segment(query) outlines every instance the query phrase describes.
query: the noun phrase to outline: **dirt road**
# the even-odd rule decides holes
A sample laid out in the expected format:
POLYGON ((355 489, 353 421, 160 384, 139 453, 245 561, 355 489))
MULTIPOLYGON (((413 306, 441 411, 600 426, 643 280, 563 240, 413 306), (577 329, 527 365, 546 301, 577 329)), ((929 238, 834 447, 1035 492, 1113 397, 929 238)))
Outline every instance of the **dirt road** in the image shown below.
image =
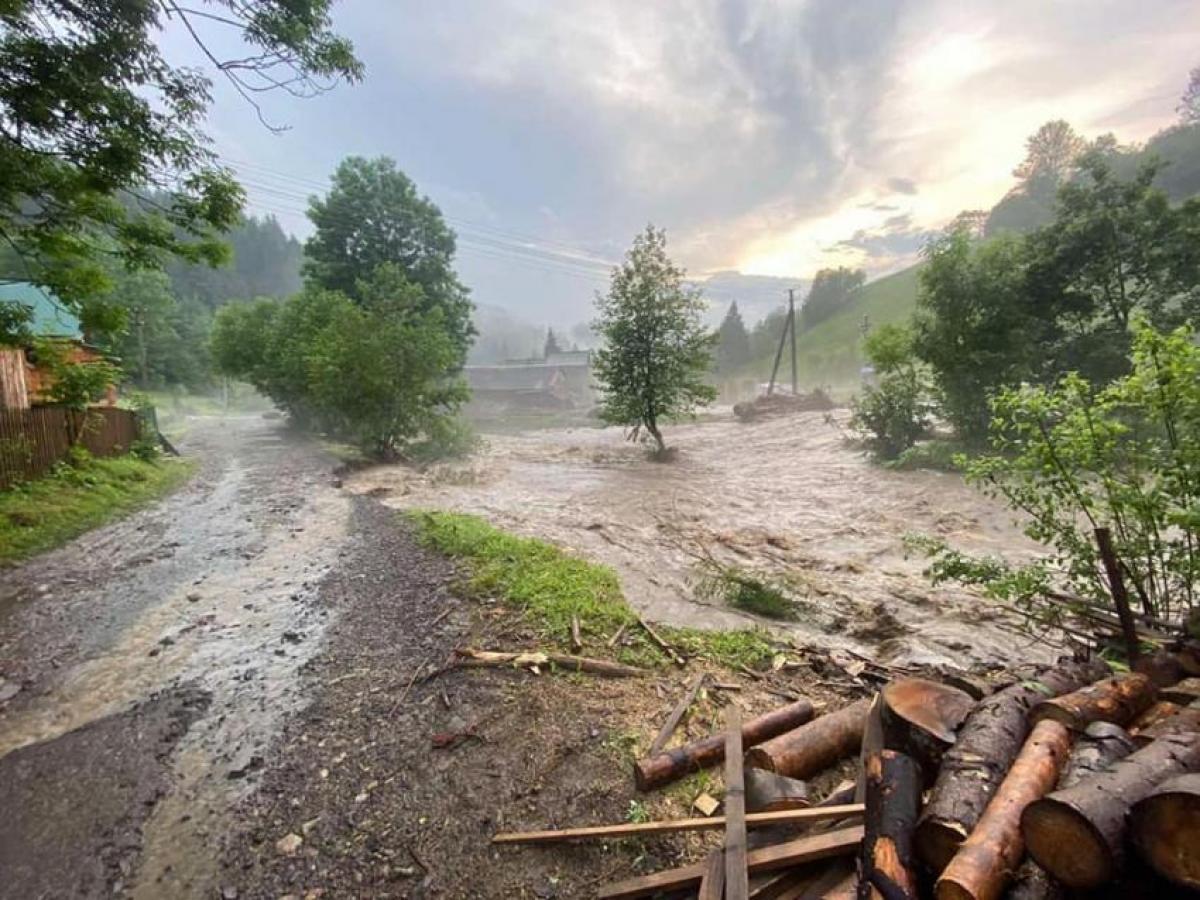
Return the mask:
POLYGON ((301 699, 297 672, 317 648, 329 613, 312 603, 318 583, 336 566, 348 540, 351 501, 332 485, 332 461, 306 443, 290 441, 277 424, 258 418, 196 420, 180 447, 203 461, 195 481, 162 503, 0 575, 0 672, 11 696, 0 707, 0 810, 0 897, 207 896, 217 855, 214 843, 231 806, 247 792, 272 738, 301 699))
MULTIPOLYGON (((0 576, 0 677, 20 690, 0 707, 0 900, 40 898, 297 898, 563 898, 591 896, 600 881, 697 859, 717 836, 693 835, 549 850, 491 847, 496 829, 616 821, 645 808, 663 818, 684 814, 692 795, 637 796, 629 766, 693 672, 664 671, 652 681, 536 677, 523 671, 441 669, 456 646, 527 647, 539 640, 517 611, 455 597, 453 565, 419 547, 397 515, 374 500, 334 488, 331 459, 260 419, 195 422, 180 448, 205 459, 196 481, 160 504, 0 576)), ((682 730, 695 737, 719 727, 725 695, 705 698, 682 730)), ((736 696, 750 714, 778 706, 779 699, 748 679, 736 696)), ((801 689, 795 672, 773 689, 801 689)))

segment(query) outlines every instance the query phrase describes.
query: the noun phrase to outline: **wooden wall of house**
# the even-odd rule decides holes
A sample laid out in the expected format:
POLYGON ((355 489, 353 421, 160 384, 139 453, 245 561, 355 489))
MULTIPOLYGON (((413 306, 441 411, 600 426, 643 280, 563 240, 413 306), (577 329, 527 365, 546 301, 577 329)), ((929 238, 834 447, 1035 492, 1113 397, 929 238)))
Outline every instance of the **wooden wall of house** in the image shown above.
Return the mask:
POLYGON ((28 409, 30 405, 30 395, 26 376, 27 366, 24 351, 19 348, 0 347, 0 409, 28 409))

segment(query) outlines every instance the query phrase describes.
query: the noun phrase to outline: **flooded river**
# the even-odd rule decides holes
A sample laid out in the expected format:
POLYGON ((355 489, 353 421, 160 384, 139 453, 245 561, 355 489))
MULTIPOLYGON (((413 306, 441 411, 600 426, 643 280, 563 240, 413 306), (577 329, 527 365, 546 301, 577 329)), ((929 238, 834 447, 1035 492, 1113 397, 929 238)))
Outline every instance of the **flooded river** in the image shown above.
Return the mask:
POLYGON ((911 532, 940 536, 965 551, 1012 556, 1032 549, 1007 512, 949 473, 891 472, 871 464, 845 441, 844 415, 815 412, 746 424, 729 419, 668 428, 667 439, 679 454, 670 464, 649 461, 644 448, 625 441, 620 429, 580 428, 488 436, 488 447, 473 460, 420 473, 397 466, 360 472, 347 487, 399 508, 428 507, 476 513, 509 530, 546 539, 616 569, 630 603, 653 620, 709 628, 739 627, 752 623, 788 630, 805 643, 846 647, 892 663, 972 664, 1029 661, 1047 653, 1012 631, 1011 623, 969 591, 947 586, 932 588, 922 573, 924 562, 905 553, 904 536, 911 532), (797 621, 781 624, 698 598, 696 556, 706 552, 725 563, 787 578, 801 587, 797 621))

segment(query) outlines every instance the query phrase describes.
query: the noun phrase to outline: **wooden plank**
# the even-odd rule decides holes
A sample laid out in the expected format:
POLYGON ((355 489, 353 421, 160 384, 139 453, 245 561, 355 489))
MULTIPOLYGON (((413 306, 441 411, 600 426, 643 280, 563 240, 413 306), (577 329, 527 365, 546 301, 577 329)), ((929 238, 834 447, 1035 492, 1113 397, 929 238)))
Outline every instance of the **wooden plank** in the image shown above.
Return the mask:
MULTIPOLYGON (((796 840, 751 851, 747 855, 747 868, 752 873, 777 871, 817 860, 853 854, 862 840, 863 830, 862 826, 853 826, 822 834, 805 837, 796 840)), ((601 900, 627 900, 656 893, 697 887, 703 878, 706 865, 702 863, 612 883, 601 888, 597 896, 601 900)))
POLYGON ((707 677, 707 673, 701 672, 696 675, 686 689, 684 694, 670 713, 651 746, 648 755, 655 756, 659 754, 668 742, 702 687, 707 677))
POLYGON ((745 811, 745 789, 743 769, 742 720, 740 707, 735 703, 730 703, 726 713, 726 739, 725 770, 726 792, 724 800, 726 813, 725 840, 725 900, 748 900, 749 890, 746 860, 747 853, 745 811))
POLYGON ((722 850, 718 849, 710 852, 705 862, 705 871, 700 886, 697 900, 722 900, 724 895, 725 879, 725 867, 724 854, 722 850))
MULTIPOLYGON (((579 839, 625 837, 637 835, 724 829, 725 816, 714 816, 642 823, 626 823, 568 829, 525 832, 501 833, 493 837, 494 844, 537 844, 556 843, 579 839)), ((865 807, 861 804, 845 804, 833 806, 747 814, 745 820, 747 828, 791 824, 801 824, 862 816, 865 807)))

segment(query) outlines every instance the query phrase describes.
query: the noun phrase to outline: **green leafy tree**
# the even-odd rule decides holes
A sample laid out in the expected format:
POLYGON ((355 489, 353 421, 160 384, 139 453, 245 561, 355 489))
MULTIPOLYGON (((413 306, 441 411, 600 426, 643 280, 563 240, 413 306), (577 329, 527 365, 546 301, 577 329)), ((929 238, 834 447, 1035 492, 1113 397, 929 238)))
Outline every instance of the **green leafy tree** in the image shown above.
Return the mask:
POLYGON ((672 263, 667 254, 665 232, 650 226, 636 237, 622 265, 614 270, 608 294, 597 298, 598 316, 594 326, 605 344, 595 355, 595 371, 603 392, 601 415, 607 422, 628 427, 634 439, 642 427, 651 435, 660 453, 666 449, 659 426, 664 418, 689 414, 716 398, 716 390, 705 381, 715 337, 703 327, 701 319, 705 306, 699 291, 684 284, 684 271, 672 263))
POLYGON ((1080 177, 1060 189, 1056 220, 1028 238, 1030 265, 1028 287, 1037 306, 1054 310, 1062 336, 1054 346, 1043 348, 1054 361, 1053 375, 1075 370, 1098 385, 1126 371, 1131 318, 1140 311, 1158 328, 1172 328, 1200 312, 1200 257, 1194 241, 1200 230, 1200 205, 1195 200, 1173 208, 1164 192, 1153 185, 1160 166, 1153 161, 1144 164, 1128 181, 1115 177, 1109 157, 1091 151, 1080 160, 1080 177))
POLYGON ((201 10, 169 0, 154 2, 47 0, 19 0, 0 7, 0 239, 11 255, 4 277, 45 285, 78 313, 90 296, 109 286, 104 261, 112 255, 131 268, 157 266, 165 253, 208 263, 221 262, 227 252, 220 235, 238 220, 243 194, 229 172, 218 165, 202 131, 212 87, 202 71, 170 63, 157 42, 164 29, 177 28, 200 45, 217 72, 254 104, 261 92, 278 88, 301 94, 322 90, 330 79, 358 79, 363 71, 348 42, 331 32, 328 0, 210 0, 201 10), (223 28, 243 46, 222 60, 202 36, 223 28))
POLYGON ((456 374, 463 365, 463 350, 447 326, 442 308, 428 308, 421 287, 411 284, 397 266, 380 266, 371 279, 361 284, 359 304, 333 294, 330 322, 318 335, 306 353, 312 401, 325 423, 380 458, 392 459, 422 444, 437 443, 453 433, 452 418, 467 395, 466 385, 456 374))
POLYGON ((981 244, 959 228, 929 243, 924 253, 926 263, 921 271, 913 341, 915 355, 930 366, 941 411, 965 441, 980 442, 986 438, 990 421, 989 396, 1001 387, 1033 376, 1038 347, 1043 345, 1051 325, 1032 301, 1026 288, 1026 249, 1020 237, 1006 234, 981 244))
POLYGON ((864 353, 874 368, 878 381, 876 385, 866 385, 852 403, 851 426, 864 437, 866 448, 875 458, 884 461, 894 460, 911 447, 926 433, 931 423, 932 405, 925 376, 913 350, 913 335, 908 327, 890 323, 872 331, 864 340, 864 353))
POLYGON ((456 239, 437 206, 419 194, 414 183, 387 158, 366 159, 354 156, 343 161, 334 174, 332 190, 323 198, 310 199, 309 215, 316 230, 305 246, 304 275, 315 285, 342 293, 357 301, 361 300, 360 282, 384 264, 397 265, 408 280, 422 289, 424 309, 442 308, 446 327, 465 349, 473 333, 470 302, 452 267, 456 239))
POLYGON ((1013 173, 1019 182, 1001 202, 994 207, 987 220, 986 234, 990 236, 1009 231, 1024 233, 1052 219, 1056 194, 1059 188, 1073 177, 1077 160, 1087 147, 1086 141, 1064 120, 1054 120, 1043 125, 1026 140, 1026 156, 1013 173))
POLYGON ((1100 389, 1073 372, 1050 387, 1027 385, 1003 389, 995 399, 991 454, 966 462, 969 479, 1025 515, 1025 532, 1047 549, 1039 559, 1016 568, 995 559, 976 560, 935 541, 925 545, 934 557, 934 578, 983 584, 995 598, 1018 604, 1036 623, 1055 624, 1065 611, 1111 602, 1094 535, 1096 527, 1109 527, 1126 580, 1147 614, 1168 618, 1196 607, 1200 572, 1200 349, 1190 328, 1161 334, 1139 318, 1136 322, 1129 373, 1100 389), (1050 602, 1049 591, 1065 591, 1083 601, 1063 605, 1061 595, 1050 602))
POLYGON ((843 307, 854 292, 863 286, 867 277, 865 271, 841 267, 834 269, 823 269, 817 272, 813 284, 800 312, 800 318, 805 328, 809 328, 833 315, 843 307))
POLYGON ((181 300, 196 299, 213 311, 228 302, 253 297, 273 297, 281 299, 297 293, 302 288, 301 269, 304 248, 297 239, 286 233, 274 217, 259 218, 250 215, 223 236, 230 246, 231 257, 227 264, 216 267, 188 263, 182 260, 167 261, 165 269, 171 280, 172 292, 181 300))
POLYGON ((1191 71, 1188 84, 1181 98, 1178 109, 1181 121, 1184 125, 1195 125, 1200 124, 1200 67, 1196 67, 1191 71))
POLYGON ((723 373, 732 372, 751 359, 750 338, 735 300, 730 306, 717 331, 717 349, 716 356, 717 370, 723 373))

